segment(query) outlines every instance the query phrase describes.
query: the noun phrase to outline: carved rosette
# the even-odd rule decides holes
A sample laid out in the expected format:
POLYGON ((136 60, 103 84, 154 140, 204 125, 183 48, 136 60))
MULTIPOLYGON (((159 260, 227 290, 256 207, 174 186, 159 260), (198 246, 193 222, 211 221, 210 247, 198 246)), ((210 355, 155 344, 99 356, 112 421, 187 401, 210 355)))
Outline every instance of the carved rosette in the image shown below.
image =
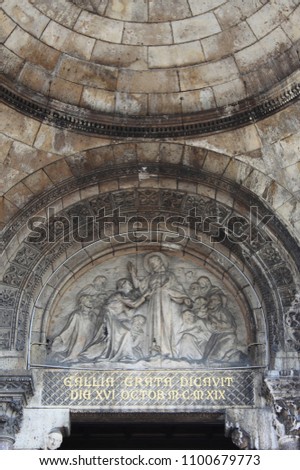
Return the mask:
POLYGON ((11 449, 15 440, 15 436, 20 430, 23 417, 23 408, 27 403, 29 399, 33 394, 33 381, 31 376, 23 374, 19 376, 15 375, 3 375, 0 379, 0 449, 11 449))
POLYGON ((267 387, 267 397, 273 407, 274 413, 274 421, 273 423, 280 443, 287 439, 294 442, 295 448, 299 447, 300 429, 300 373, 294 372, 289 375, 279 376, 275 378, 271 377, 265 379, 265 383, 267 387))

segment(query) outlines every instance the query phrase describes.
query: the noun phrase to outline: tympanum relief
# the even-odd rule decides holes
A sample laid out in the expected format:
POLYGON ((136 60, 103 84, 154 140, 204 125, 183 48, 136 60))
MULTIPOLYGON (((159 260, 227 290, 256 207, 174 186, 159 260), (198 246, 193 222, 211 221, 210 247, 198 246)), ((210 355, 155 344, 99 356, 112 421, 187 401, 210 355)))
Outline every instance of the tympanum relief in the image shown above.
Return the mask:
POLYGON ((145 255, 132 255, 114 259, 96 267, 67 290, 52 313, 48 329, 48 348, 47 365, 66 367, 109 369, 122 368, 175 368, 234 367, 249 365, 247 354, 247 334, 243 317, 234 298, 213 275, 191 263, 159 253, 152 252, 145 255))

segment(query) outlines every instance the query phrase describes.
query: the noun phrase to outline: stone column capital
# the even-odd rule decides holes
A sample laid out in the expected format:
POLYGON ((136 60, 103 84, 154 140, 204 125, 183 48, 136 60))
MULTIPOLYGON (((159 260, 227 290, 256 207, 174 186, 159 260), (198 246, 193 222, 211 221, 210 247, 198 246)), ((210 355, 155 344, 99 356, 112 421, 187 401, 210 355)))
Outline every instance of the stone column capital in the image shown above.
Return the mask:
POLYGON ((21 424, 23 417, 23 409, 34 392, 32 374, 22 372, 18 373, 8 373, 4 372, 0 379, 0 449, 11 449, 15 440, 15 436, 20 430, 21 424))

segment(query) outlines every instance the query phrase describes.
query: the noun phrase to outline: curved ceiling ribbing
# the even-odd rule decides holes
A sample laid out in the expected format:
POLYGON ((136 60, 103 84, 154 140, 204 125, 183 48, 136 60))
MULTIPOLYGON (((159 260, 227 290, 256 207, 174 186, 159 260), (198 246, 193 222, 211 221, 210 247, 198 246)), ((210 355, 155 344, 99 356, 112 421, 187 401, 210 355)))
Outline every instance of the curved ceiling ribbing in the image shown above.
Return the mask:
POLYGON ((4 83, 3 99, 27 114, 61 127, 70 127, 82 132, 129 137, 192 135, 219 131, 253 122, 281 108, 300 95, 300 80, 295 73, 299 68, 298 48, 300 11, 299 0, 252 0, 248 2, 219 0, 200 2, 192 0, 144 2, 114 0, 89 2, 60 0, 49 2, 42 0, 25 0, 21 3, 14 0, 5 0, 2 4, 4 83))

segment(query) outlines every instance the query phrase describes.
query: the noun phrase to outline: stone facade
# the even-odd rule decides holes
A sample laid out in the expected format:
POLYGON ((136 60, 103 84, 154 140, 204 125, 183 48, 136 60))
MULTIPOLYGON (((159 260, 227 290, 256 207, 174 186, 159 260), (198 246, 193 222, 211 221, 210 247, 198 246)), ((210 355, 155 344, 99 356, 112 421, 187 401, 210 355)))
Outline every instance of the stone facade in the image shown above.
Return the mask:
MULTIPOLYGON (((174 1, 56 0, 1 1, 1 36, 0 237, 0 448, 57 448, 70 431, 69 407, 61 407, 61 397, 45 406, 47 381, 57 368, 77 373, 79 363, 89 375, 91 363, 102 376, 117 369, 147 372, 146 360, 160 363, 153 368, 161 375, 164 361, 185 361, 185 374, 192 371, 196 397, 202 396, 195 385, 205 373, 210 373, 208 384, 225 379, 216 372, 223 365, 232 378, 243 368, 249 375, 235 405, 224 390, 209 389, 208 397, 219 397, 226 409, 220 411, 214 401, 207 402, 211 412, 221 412, 227 434, 240 449, 299 448, 299 370, 300 220, 299 147, 300 135, 299 26, 300 6, 298 0, 205 1, 187 0, 174 1), (170 310, 178 321, 170 326, 163 307, 154 306, 158 285, 143 261, 152 254, 166 260, 159 272, 162 305, 170 301, 170 310), (209 279, 219 299, 211 300, 213 293, 200 295, 203 305, 198 312, 193 293, 201 276, 209 279), (97 277, 106 277, 107 291, 102 300, 94 293, 97 277), (168 326, 166 334, 152 332, 148 319, 168 326), (212 316, 216 325, 227 322, 227 332, 211 333, 212 316), (114 282, 122 280, 133 283, 132 292, 123 292, 114 282), (92 316, 103 334, 91 337, 92 316), (140 320, 135 338, 128 333, 136 317, 140 320), (139 337, 152 345, 147 354, 138 344, 139 337), (89 348, 97 349, 84 364, 80 360, 89 348), (89 287, 89 301, 83 303, 80 292, 89 287), (222 358, 213 353, 222 340, 222 358), (73 313, 81 320, 73 326, 73 313), (78 338, 74 332, 80 323, 78 338)), ((181 389, 181 409, 169 389, 168 381, 161 393, 175 413, 192 406, 203 413, 201 403, 184 405, 186 389, 181 389)), ((116 403, 115 396, 109 411, 124 413, 124 403, 116 403)), ((78 411, 86 403, 77 395, 78 411)), ((185 378, 170 378, 184 385, 185 378)), ((98 400, 109 397, 100 390, 98 400)), ((127 391, 118 388, 114 392, 126 395, 127 391)), ((88 394, 91 411, 95 404, 88 394)), ((132 400, 139 400, 133 389, 132 400)))

